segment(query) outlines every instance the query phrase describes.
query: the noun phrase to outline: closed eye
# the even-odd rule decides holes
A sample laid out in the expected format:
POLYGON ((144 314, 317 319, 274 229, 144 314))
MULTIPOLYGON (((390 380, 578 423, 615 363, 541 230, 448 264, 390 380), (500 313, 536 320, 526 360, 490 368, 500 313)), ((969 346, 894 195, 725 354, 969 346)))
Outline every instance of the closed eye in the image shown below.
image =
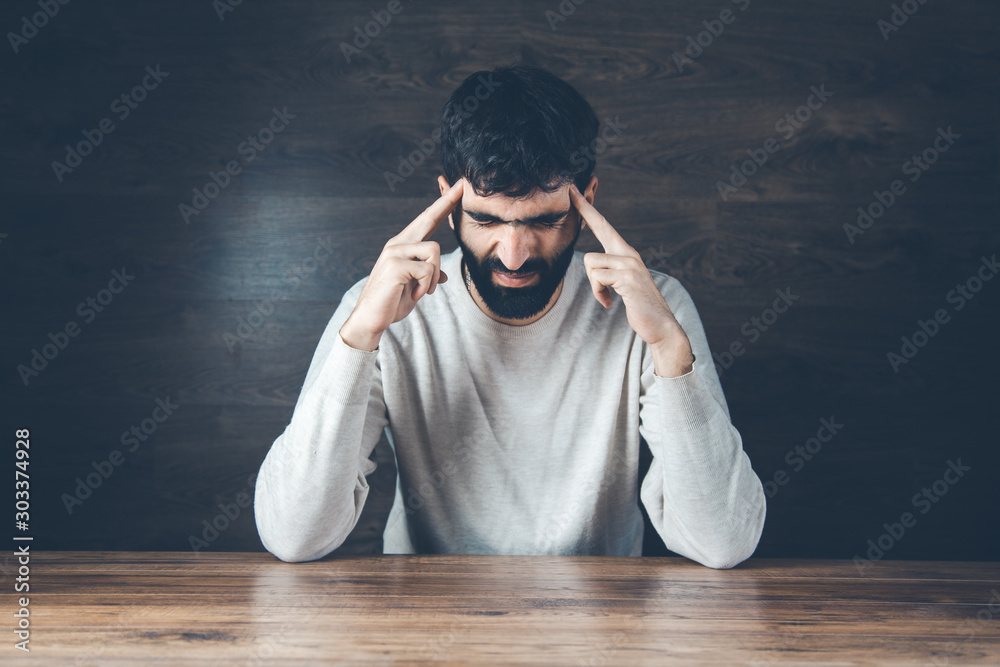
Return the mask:
MULTIPOLYGON (((537 222, 531 223, 532 226, 548 228, 554 228, 563 224, 564 220, 549 222, 537 222)), ((481 223, 477 222, 476 225, 481 228, 486 228, 501 224, 508 224, 506 223, 493 222, 481 223)))
MULTIPOLYGON (((521 224, 527 224, 537 228, 539 227, 550 229, 558 227, 564 224, 569 218, 573 211, 571 207, 562 212, 551 212, 537 216, 521 224)), ((485 212, 471 210, 465 209, 464 214, 477 224, 478 228, 488 228, 498 224, 507 224, 508 221, 501 220, 485 212)))

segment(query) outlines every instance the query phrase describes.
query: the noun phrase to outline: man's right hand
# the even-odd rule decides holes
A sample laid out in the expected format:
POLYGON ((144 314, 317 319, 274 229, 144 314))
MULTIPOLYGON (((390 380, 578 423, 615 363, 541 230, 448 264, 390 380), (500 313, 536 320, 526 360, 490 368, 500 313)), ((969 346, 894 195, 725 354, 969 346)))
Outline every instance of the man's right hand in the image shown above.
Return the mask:
POLYGON ((351 348, 370 351, 376 350, 382 334, 389 325, 406 317, 424 294, 433 294, 438 283, 447 281, 448 277, 441 269, 440 245, 436 242, 427 241, 463 196, 463 180, 459 179, 455 184, 397 235, 386 243, 365 284, 351 314, 340 330, 340 336, 351 348))

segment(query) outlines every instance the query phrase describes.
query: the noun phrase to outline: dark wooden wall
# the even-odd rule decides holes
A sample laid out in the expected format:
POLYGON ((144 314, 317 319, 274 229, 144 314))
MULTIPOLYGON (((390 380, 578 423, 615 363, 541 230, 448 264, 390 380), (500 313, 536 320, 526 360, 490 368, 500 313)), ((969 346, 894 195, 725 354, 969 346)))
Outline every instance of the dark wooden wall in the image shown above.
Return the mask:
MULTIPOLYGON (((559 12, 560 2, 401 2, 401 12, 349 63, 339 48, 387 2, 246 1, 219 16, 210 0, 177 3, 75 2, 65 5, 26 43, 0 47, 2 332, 3 446, 12 452, 15 428, 31 428, 31 530, 41 548, 185 550, 228 505, 233 513, 271 444, 288 422, 318 338, 345 290, 369 272, 384 242, 437 196, 438 152, 392 191, 383 176, 432 132, 445 97, 471 72, 517 61, 548 67, 585 93, 599 114, 628 125, 599 157, 597 207, 653 267, 679 277, 695 299, 716 353, 741 340, 745 350, 721 376, 733 417, 755 468, 765 481, 779 474, 758 556, 847 557, 860 555, 908 510, 916 520, 883 557, 993 560, 997 553, 997 333, 1000 280, 986 283, 960 311, 946 296, 998 251, 999 6, 990 0, 928 1, 885 39, 877 21, 891 21, 889 2, 697 1, 584 3, 552 28, 545 12, 559 12), (773 136, 780 147, 745 185, 722 200, 716 183, 773 136), (951 318, 897 373, 886 356, 940 308, 951 318), (26 387, 16 369, 71 320, 81 329, 26 387), (107 116, 116 128, 60 182, 51 166, 107 116), (852 244, 843 227, 899 178, 908 189, 852 244), (232 159, 243 169, 187 224, 178 208, 232 159), (125 460, 70 515, 62 498, 117 448, 125 460), (902 167, 948 127, 960 136, 915 183, 902 167), (970 469, 924 515, 912 498, 958 460, 970 469), (238 146, 285 108, 295 118, 248 164, 238 146), (800 298, 753 342, 740 331, 786 288, 800 298), (119 438, 168 398, 179 407, 130 453, 119 438), (122 266, 135 278, 90 322, 76 306, 97 294, 122 266), (146 66, 170 73, 122 120, 110 102, 142 82, 146 66), (225 339, 261 300, 277 292, 281 298, 253 335, 230 350, 225 339), (806 102, 814 85, 831 95, 791 137, 774 124, 806 102), (807 462, 785 460, 830 418, 844 427, 807 462), (735 18, 693 59, 674 58, 727 7, 735 18), (320 238, 334 254, 296 282, 289 277, 312 253, 320 238)), ((342 551, 377 551, 396 474, 383 441, 366 516, 342 551)), ((250 508, 242 508, 206 549, 261 550, 250 508)), ((0 8, 0 29, 18 33, 36 3, 17 0, 0 8)), ((663 554, 662 542, 649 530, 646 553, 663 554)), ((448 229, 435 236, 446 252, 456 247, 448 229)), ((578 249, 601 250, 588 232, 578 249)), ((10 467, 0 495, 11 501, 10 467)))

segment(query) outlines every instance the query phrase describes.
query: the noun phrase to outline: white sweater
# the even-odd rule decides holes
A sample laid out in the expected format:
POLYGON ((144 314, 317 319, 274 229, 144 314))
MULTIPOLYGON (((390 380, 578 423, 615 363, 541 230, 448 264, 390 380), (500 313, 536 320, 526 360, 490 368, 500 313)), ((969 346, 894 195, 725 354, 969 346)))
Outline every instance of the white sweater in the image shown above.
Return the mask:
POLYGON ((620 296, 608 311, 592 296, 581 252, 576 250, 558 300, 544 316, 529 325, 515 326, 497 322, 482 312, 468 292, 461 271, 461 249, 441 256, 449 280, 419 300, 410 315, 386 329, 375 352, 346 346, 338 332, 355 306, 366 277, 347 291, 320 339, 290 422, 263 460, 256 482, 255 517, 264 548, 285 562, 319 559, 342 544, 357 523, 370 489, 365 478, 377 467, 370 457, 384 428, 398 465, 395 499, 384 534, 384 553, 540 554, 641 556, 644 526, 638 503, 640 498, 666 547, 711 568, 729 568, 750 557, 758 544, 765 517, 765 497, 729 413, 696 306, 678 280, 652 269, 651 275, 689 339, 696 358, 692 372, 673 379, 655 376, 650 347, 631 330, 620 296), (640 434, 647 442, 654 459, 639 488, 638 467, 640 434))

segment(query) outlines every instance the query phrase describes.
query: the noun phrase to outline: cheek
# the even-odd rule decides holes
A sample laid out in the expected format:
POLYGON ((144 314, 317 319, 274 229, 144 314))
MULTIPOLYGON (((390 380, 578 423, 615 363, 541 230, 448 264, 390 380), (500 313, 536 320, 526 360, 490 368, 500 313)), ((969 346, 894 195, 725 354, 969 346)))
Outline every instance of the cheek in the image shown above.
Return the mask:
POLYGON ((481 261, 491 254, 495 253, 495 246, 491 235, 471 224, 466 221, 462 221, 460 230, 455 234, 469 250, 481 261))

